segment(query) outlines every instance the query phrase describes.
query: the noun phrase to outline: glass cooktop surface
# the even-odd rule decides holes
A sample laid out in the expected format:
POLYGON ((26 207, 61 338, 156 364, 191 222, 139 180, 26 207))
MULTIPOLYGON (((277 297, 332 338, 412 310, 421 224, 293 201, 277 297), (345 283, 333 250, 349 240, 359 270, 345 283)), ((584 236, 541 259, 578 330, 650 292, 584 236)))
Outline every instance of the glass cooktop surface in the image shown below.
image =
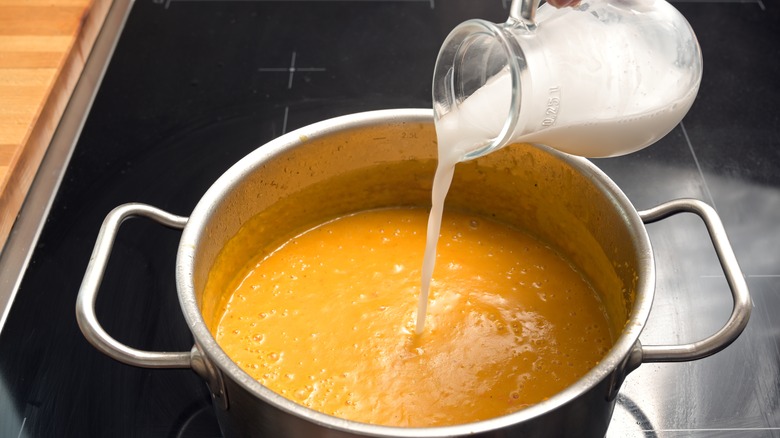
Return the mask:
MULTIPOLYGON (((445 36, 455 25, 472 17, 504 22, 509 10, 507 0, 255 1, 138 0, 132 8, 62 180, 0 335, 0 437, 220 437, 207 386, 191 370, 148 370, 117 363, 90 346, 77 327, 74 309, 77 292, 102 220, 112 208, 126 202, 144 202, 186 217, 212 182, 244 155, 286 132, 331 117, 374 109, 431 107, 430 84, 435 57, 445 36)), ((723 436, 780 437, 780 198, 780 3, 773 0, 673 1, 691 23, 703 49, 705 70, 698 98, 681 124, 655 145, 626 157, 593 160, 617 183, 639 210, 679 197, 699 198, 714 207, 721 217, 747 281, 755 305, 749 325, 740 338, 716 355, 692 362, 644 364, 628 376, 620 393, 607 436, 723 436)), ((96 306, 99 319, 110 334, 127 345, 153 351, 189 351, 193 340, 180 310, 174 283, 175 253, 180 233, 139 218, 128 222, 119 232, 96 306)), ((718 330, 731 313, 731 295, 705 229, 696 216, 680 215, 647 226, 656 258, 657 284, 654 306, 641 339, 644 344, 672 344, 696 341, 718 330)))

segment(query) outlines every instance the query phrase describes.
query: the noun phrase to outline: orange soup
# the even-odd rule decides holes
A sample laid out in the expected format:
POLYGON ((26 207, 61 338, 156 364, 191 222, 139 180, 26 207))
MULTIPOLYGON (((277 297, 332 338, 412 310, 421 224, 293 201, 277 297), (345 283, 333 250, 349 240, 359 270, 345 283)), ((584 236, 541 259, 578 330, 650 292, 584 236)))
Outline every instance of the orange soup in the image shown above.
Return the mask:
POLYGON ((552 249, 528 235, 482 217, 445 212, 425 328, 420 336, 414 334, 428 211, 398 208, 363 212, 333 220, 291 238, 269 254, 262 254, 236 278, 233 292, 213 322, 216 340, 230 357, 252 377, 279 394, 318 411, 355 421, 384 425, 418 427, 462 424, 507 414, 549 398, 581 377, 598 362, 612 344, 608 320, 598 295, 578 271, 552 249))

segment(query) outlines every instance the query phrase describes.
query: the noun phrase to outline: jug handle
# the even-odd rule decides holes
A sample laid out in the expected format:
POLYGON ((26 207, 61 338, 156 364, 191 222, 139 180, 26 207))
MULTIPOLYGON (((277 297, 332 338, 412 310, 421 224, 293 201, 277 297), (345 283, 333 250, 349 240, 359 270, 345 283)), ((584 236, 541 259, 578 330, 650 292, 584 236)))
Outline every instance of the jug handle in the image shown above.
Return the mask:
POLYGON ((81 284, 76 303, 76 315, 78 324, 86 339, 97 349, 108 356, 125 364, 147 368, 192 368, 193 352, 152 352, 135 349, 125 345, 111 337, 103 328, 99 322, 95 310, 95 303, 115 238, 124 219, 141 216, 149 218, 163 225, 176 229, 183 229, 187 222, 188 218, 174 215, 148 205, 133 203, 117 206, 108 214, 103 222, 81 284))
POLYGON ((509 17, 508 24, 518 24, 524 26, 528 29, 532 29, 536 27, 535 19, 536 11, 541 0, 512 0, 509 11, 509 17))
POLYGON ((720 330, 705 339, 692 343, 677 345, 641 345, 641 363, 662 362, 679 362, 696 360, 715 354, 730 345, 742 332, 747 325, 752 308, 752 303, 746 282, 718 214, 710 205, 695 199, 677 199, 638 213, 646 225, 682 212, 694 213, 702 219, 707 229, 731 292, 733 301, 733 307, 729 318, 720 330))

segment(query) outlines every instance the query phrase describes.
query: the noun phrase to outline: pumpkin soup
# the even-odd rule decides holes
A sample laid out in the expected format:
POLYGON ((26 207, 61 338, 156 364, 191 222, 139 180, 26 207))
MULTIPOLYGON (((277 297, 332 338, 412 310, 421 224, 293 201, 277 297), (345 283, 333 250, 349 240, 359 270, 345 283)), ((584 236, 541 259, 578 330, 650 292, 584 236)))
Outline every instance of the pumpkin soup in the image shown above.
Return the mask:
POLYGON ((416 207, 368 211, 338 218, 295 236, 268 254, 261 254, 236 278, 234 289, 211 325, 218 343, 239 366, 268 388, 305 406, 335 416, 366 423, 413 427, 461 424, 508 414, 548 398, 579 379, 599 361, 613 343, 606 314, 599 297, 586 280, 560 255, 531 236, 482 217, 447 211, 444 216, 425 330, 420 336, 414 333, 420 277, 420 263, 426 240, 427 212, 416 207))

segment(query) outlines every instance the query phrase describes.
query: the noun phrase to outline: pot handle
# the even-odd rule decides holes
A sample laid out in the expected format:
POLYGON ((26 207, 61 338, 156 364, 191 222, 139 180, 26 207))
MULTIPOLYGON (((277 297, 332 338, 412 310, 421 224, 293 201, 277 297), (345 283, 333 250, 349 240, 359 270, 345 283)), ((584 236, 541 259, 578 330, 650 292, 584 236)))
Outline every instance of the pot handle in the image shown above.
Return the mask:
POLYGON ((703 220, 711 239, 732 294, 733 304, 731 315, 723 327, 714 334, 700 341, 681 345, 641 345, 641 363, 660 362, 677 362, 697 360, 717 353, 732 343, 742 332, 747 325, 752 308, 752 303, 745 280, 717 212, 709 205, 697 199, 677 199, 643 211, 639 211, 639 215, 646 225, 682 212, 694 213, 703 220))
POLYGON ((96 318, 95 305, 98 292, 117 232, 126 218, 144 216, 173 229, 183 229, 189 218, 174 215, 148 205, 136 203, 128 203, 114 208, 106 217, 101 227, 78 294, 76 305, 76 315, 79 326, 86 339, 97 349, 111 358, 129 365, 147 368, 192 368, 192 352, 150 352, 131 348, 112 338, 102 327, 96 318))

